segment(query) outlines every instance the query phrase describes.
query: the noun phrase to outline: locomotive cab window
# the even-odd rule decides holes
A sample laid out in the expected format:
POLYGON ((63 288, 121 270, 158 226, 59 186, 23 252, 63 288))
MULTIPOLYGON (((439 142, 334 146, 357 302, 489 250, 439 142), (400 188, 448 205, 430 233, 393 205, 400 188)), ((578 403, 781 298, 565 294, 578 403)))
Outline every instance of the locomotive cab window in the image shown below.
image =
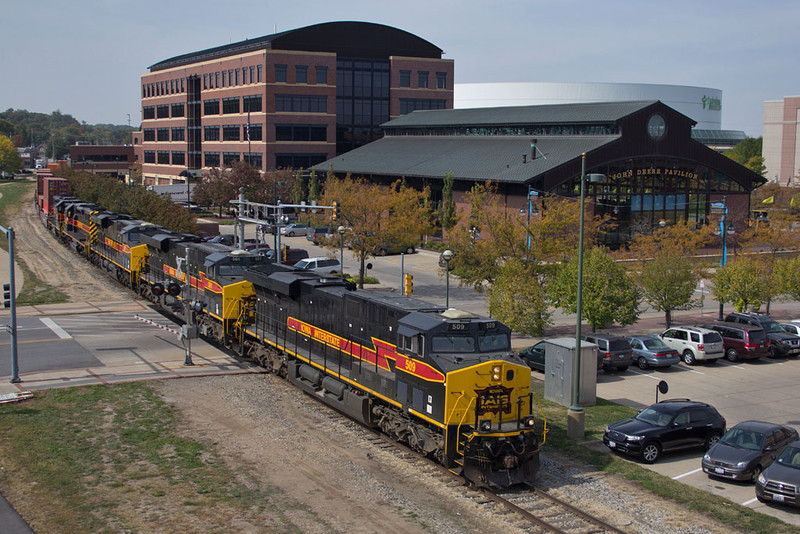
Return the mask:
POLYGON ((508 334, 493 334, 483 335, 478 337, 478 347, 480 352, 488 352, 510 350, 510 344, 508 334))
POLYGON ((401 335, 399 344, 401 349, 416 354, 420 356, 424 356, 424 337, 421 333, 416 335, 410 336, 401 335))
POLYGON ((432 351, 436 353, 475 353, 475 337, 463 335, 455 335, 449 334, 447 335, 436 335, 432 337, 432 351))

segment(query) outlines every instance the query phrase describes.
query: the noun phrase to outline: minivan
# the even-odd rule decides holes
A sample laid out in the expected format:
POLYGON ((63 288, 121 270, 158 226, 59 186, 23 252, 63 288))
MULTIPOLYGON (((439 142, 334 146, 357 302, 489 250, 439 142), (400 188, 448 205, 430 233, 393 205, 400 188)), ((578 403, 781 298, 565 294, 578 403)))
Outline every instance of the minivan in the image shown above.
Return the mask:
POLYGON ((294 266, 300 269, 318 272, 322 272, 332 274, 336 274, 341 272, 341 262, 337 259, 332 259, 324 257, 315 257, 299 260, 294 266))
POLYGON ((623 337, 609 334, 592 334, 583 336, 584 340, 598 345, 598 369, 602 368, 606 372, 617 371, 621 372, 626 371, 632 362, 633 356, 633 350, 628 340, 623 337))
POLYGON ((750 325, 726 322, 716 322, 703 326, 719 333, 723 340, 723 346, 725 353, 724 358, 732 362, 736 362, 743 359, 756 359, 770 356, 770 342, 764 329, 760 327, 750 325))

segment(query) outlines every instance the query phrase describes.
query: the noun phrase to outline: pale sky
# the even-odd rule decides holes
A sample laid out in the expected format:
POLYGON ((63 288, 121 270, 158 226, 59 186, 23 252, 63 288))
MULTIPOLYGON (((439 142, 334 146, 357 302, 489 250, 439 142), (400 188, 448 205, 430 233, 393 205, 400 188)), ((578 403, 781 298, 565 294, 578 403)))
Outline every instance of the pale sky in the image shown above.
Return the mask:
POLYGON ((406 0, 397 2, 350 0, 271 1, 229 0, 210 2, 203 0, 71 0, 0 0, 2 65, 4 75, 0 83, 0 110, 11 108, 47 113, 58 110, 88 124, 105 123, 140 125, 140 77, 150 65, 173 56, 319 23, 346 20, 381 23, 421 36, 445 51, 444 57, 455 61, 455 82, 616 82, 685 85, 722 89, 722 129, 744 130, 750 136, 762 136, 764 101, 800 94, 800 30, 800 3, 795 0, 669 0, 549 0, 406 0))

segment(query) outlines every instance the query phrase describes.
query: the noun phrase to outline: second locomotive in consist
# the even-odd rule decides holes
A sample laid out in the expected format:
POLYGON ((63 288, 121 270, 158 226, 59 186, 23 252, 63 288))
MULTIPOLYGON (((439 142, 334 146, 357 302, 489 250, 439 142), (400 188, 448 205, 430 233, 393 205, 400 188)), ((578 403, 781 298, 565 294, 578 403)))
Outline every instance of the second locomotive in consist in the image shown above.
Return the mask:
POLYGON ((375 427, 424 455, 432 457, 478 486, 503 486, 532 481, 539 467, 539 452, 546 433, 546 421, 533 416, 537 402, 530 388, 531 370, 510 348, 510 329, 497 321, 387 292, 357 291, 354 284, 337 278, 265 262, 265 257, 218 244, 205 243, 195 236, 180 234, 67 197, 55 202, 55 210, 45 218, 52 232, 122 283, 173 314, 190 301, 192 320, 204 336, 239 352, 289 380, 308 393, 364 425, 375 427))

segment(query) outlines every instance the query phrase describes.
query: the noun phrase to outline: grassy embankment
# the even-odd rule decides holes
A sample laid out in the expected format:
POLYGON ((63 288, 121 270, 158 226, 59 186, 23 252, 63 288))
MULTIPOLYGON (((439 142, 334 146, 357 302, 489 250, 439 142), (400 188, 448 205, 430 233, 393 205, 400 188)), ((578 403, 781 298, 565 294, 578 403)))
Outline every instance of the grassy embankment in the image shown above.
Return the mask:
MULTIPOLYGON (((20 291, 16 296, 16 302, 17 306, 38 305, 52 303, 61 303, 67 301, 67 296, 63 292, 39 279, 27 266, 20 256, 16 255, 15 260, 23 274, 24 282, 20 291)), ((11 218, 20 208, 23 202, 32 202, 36 185, 36 181, 17 181, 1 182, 0 193, 0 224, 7 228, 13 225, 11 218)), ((4 250, 8 251, 8 242, 6 236, 3 232, 0 236, 0 245, 4 250)))

